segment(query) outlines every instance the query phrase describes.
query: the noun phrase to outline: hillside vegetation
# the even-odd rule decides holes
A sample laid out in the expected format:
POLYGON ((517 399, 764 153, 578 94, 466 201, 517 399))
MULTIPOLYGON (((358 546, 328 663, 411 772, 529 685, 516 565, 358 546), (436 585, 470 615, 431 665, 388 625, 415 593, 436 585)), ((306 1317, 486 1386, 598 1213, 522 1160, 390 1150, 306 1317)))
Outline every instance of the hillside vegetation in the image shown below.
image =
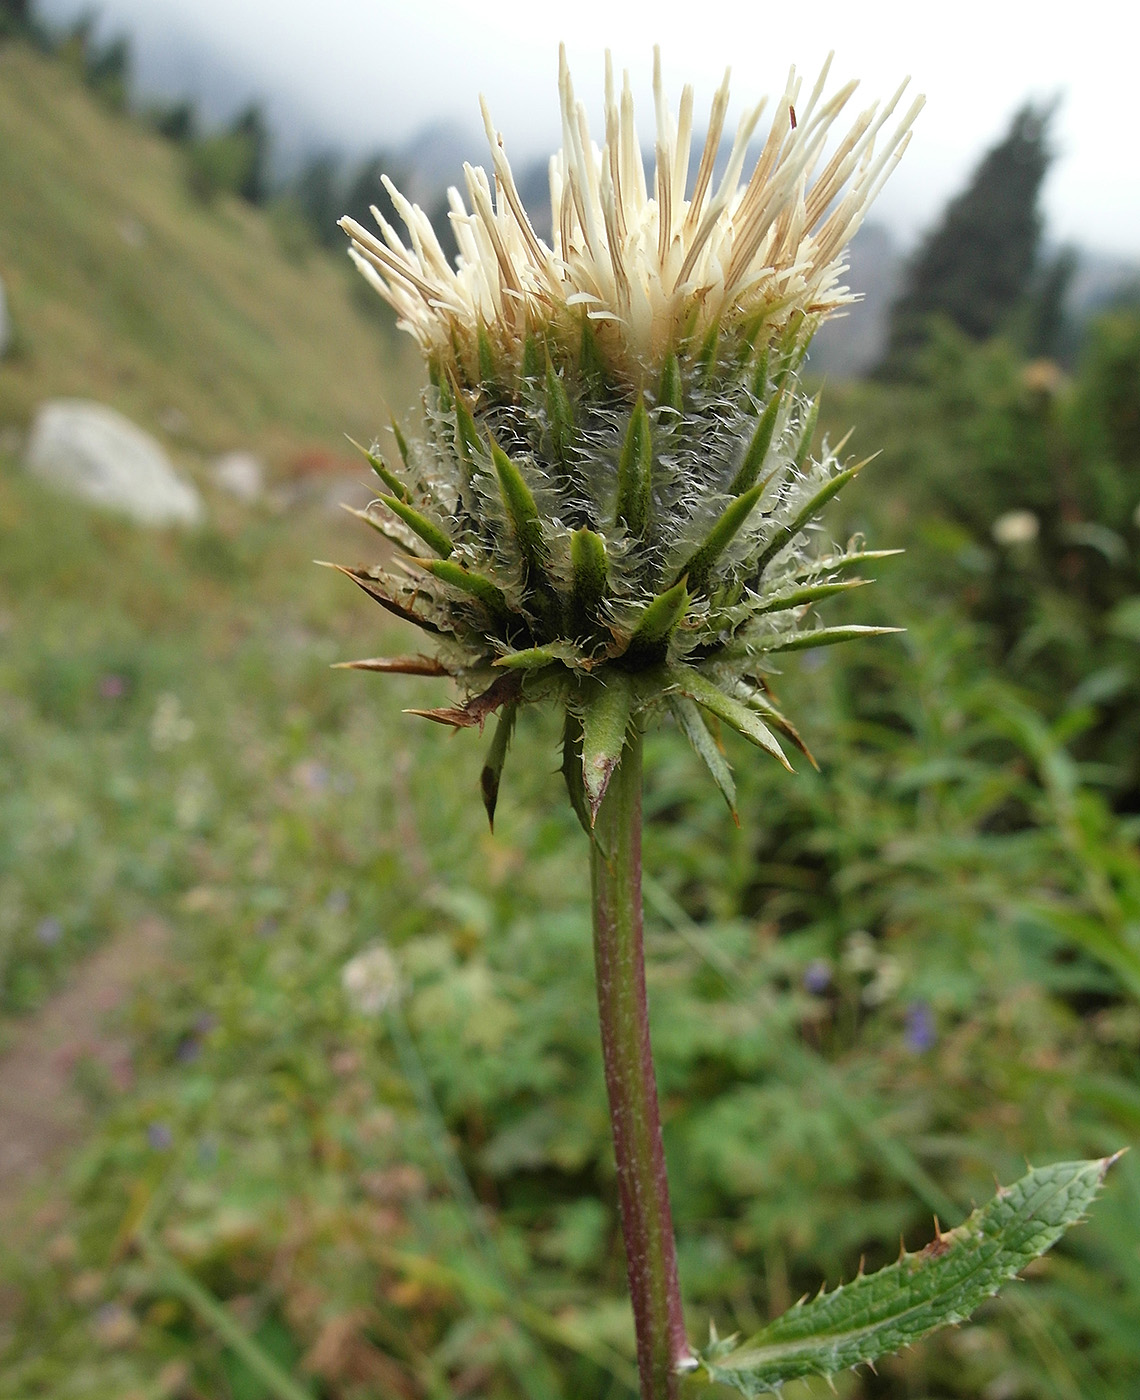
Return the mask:
POLYGON ((414 370, 394 332, 356 289, 348 262, 315 249, 286 258, 270 216, 232 197, 203 204, 190 195, 179 150, 131 120, 105 110, 64 66, 17 44, 0 47, 0 263, 18 339, 0 367, 0 423, 25 424, 40 399, 58 395, 92 396, 119 408, 152 432, 171 422, 189 453, 257 446, 273 457, 309 443, 340 452, 344 432, 367 437, 388 420, 387 401, 400 408, 410 394, 414 370))

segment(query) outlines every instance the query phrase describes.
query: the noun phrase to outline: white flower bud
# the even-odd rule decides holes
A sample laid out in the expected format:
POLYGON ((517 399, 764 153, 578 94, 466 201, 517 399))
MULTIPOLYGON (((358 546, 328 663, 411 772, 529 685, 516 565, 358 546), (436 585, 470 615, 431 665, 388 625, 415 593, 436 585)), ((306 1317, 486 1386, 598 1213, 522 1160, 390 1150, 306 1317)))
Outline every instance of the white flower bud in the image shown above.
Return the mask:
POLYGON ((388 947, 381 943, 374 943, 363 950, 343 966, 341 979, 344 991, 356 1011, 364 1016, 377 1016, 397 1000, 399 993, 399 975, 396 961, 388 947))
POLYGON ((1035 513, 1028 510, 1015 510, 1004 513, 995 520, 992 527, 992 537, 997 544, 1006 547, 1014 547, 1033 543, 1039 535, 1039 520, 1035 513))

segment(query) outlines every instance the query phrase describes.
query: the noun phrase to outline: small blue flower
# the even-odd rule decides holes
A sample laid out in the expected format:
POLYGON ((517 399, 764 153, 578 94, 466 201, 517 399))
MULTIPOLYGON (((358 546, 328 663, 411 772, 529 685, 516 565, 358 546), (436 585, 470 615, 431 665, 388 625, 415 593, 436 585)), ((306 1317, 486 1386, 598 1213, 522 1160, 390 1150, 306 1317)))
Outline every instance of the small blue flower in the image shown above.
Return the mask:
POLYGON ((173 1146, 173 1134, 168 1124, 157 1121, 148 1125, 147 1132, 148 1145, 155 1151, 167 1151, 173 1146))
POLYGON ((928 1003, 917 999, 908 1006, 906 1013, 904 1038, 908 1049, 917 1054, 930 1050, 936 1042, 937 1036, 932 1012, 928 1003))
POLYGON ((831 983, 832 975, 830 964, 826 959, 817 958, 810 961, 803 973, 802 982, 805 990, 814 995, 821 995, 827 990, 831 983))
POLYGON ((35 936, 38 942, 47 947, 53 947, 59 943, 63 935, 63 927, 61 921, 53 916, 46 916, 38 922, 35 928, 35 936))

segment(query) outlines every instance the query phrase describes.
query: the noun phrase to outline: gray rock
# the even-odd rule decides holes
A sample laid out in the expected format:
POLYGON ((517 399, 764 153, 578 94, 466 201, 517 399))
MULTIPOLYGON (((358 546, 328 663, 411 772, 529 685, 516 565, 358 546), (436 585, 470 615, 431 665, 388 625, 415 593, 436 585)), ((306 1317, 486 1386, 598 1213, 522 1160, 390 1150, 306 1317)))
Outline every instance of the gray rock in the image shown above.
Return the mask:
POLYGON ((159 443, 123 415, 101 404, 79 400, 52 400, 39 407, 26 448, 26 465, 31 472, 61 490, 100 507, 126 514, 138 523, 150 525, 194 525, 204 518, 203 502, 194 486, 180 477, 159 443))
POLYGON ((0 359, 2 359, 11 344, 11 322, 7 307, 7 302, 3 280, 0 278, 0 359))
POLYGON ((247 451, 231 451, 216 458, 211 467, 211 477, 215 485, 247 504, 255 502, 263 495, 265 484, 265 475, 263 463, 257 455, 247 451))

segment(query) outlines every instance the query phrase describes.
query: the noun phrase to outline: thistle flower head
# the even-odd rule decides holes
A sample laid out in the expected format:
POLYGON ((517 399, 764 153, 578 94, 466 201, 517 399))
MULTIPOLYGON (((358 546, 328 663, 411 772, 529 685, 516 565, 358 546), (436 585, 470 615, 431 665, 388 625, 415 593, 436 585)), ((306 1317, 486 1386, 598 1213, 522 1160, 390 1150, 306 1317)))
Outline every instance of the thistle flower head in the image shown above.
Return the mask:
POLYGON ((451 222, 461 254, 457 268, 450 265, 426 216, 384 181, 407 228, 408 243, 374 210, 382 238, 349 219, 342 220, 358 265, 433 361, 471 387, 484 384, 490 362, 505 380, 521 372, 528 337, 539 334, 573 356, 585 314, 602 361, 614 379, 639 388, 669 357, 709 334, 773 341, 791 329, 805 338, 825 317, 854 299, 841 282, 844 249, 906 145, 921 99, 891 126, 906 84, 884 105, 873 103, 858 115, 823 164, 830 136, 856 90, 854 81, 825 98, 830 57, 797 117, 803 82, 793 70, 773 112, 760 155, 745 179, 745 164, 767 105, 766 98, 741 116, 723 173, 717 174, 729 97, 729 73, 715 95, 695 175, 691 177, 694 92, 686 87, 675 120, 665 101, 659 53, 655 53, 656 164, 651 192, 647 184, 627 73, 619 95, 607 57, 604 143, 600 150, 591 138, 585 107, 576 100, 563 49, 559 79, 564 147, 549 162, 553 248, 538 237, 520 198, 500 135, 483 105, 494 180, 481 168, 463 167, 470 211, 457 190, 450 190, 451 222))
POLYGON ((827 442, 812 456, 818 406, 799 389, 797 373, 814 329, 854 298, 841 283, 845 246, 907 143, 921 100, 896 119, 902 92, 861 112, 830 150, 828 139, 857 85, 826 95, 828 64, 803 104, 794 69, 750 171, 744 171, 766 104, 742 116, 723 173, 718 173, 728 98, 728 76, 715 96, 703 148, 691 175, 693 96, 686 87, 675 120, 667 108, 655 57, 656 163, 650 191, 636 134, 628 76, 619 95, 607 60, 604 145, 593 144, 563 56, 559 73, 564 147, 550 162, 553 247, 539 238, 521 202, 502 143, 484 110, 494 172, 464 167, 470 208, 451 190, 451 218, 461 256, 450 266, 425 214, 385 182, 407 231, 404 239, 374 210, 380 236, 345 218, 353 259, 420 344, 430 373, 420 431, 408 438, 394 428, 400 462, 367 453, 386 490, 363 517, 390 541, 391 556, 377 568, 346 570, 376 601, 434 636, 436 655, 349 663, 367 669, 454 676, 469 696, 465 704, 423 713, 461 728, 499 716, 482 785, 491 815, 518 706, 550 698, 567 710, 564 771, 579 815, 590 825, 631 726, 649 709, 667 705, 732 805, 733 779, 706 722, 720 719, 786 763, 778 734, 803 747, 763 681, 770 655, 877 629, 816 627, 810 605, 858 583, 849 571, 874 555, 858 549, 811 551, 818 511, 863 464, 845 465, 827 442))

